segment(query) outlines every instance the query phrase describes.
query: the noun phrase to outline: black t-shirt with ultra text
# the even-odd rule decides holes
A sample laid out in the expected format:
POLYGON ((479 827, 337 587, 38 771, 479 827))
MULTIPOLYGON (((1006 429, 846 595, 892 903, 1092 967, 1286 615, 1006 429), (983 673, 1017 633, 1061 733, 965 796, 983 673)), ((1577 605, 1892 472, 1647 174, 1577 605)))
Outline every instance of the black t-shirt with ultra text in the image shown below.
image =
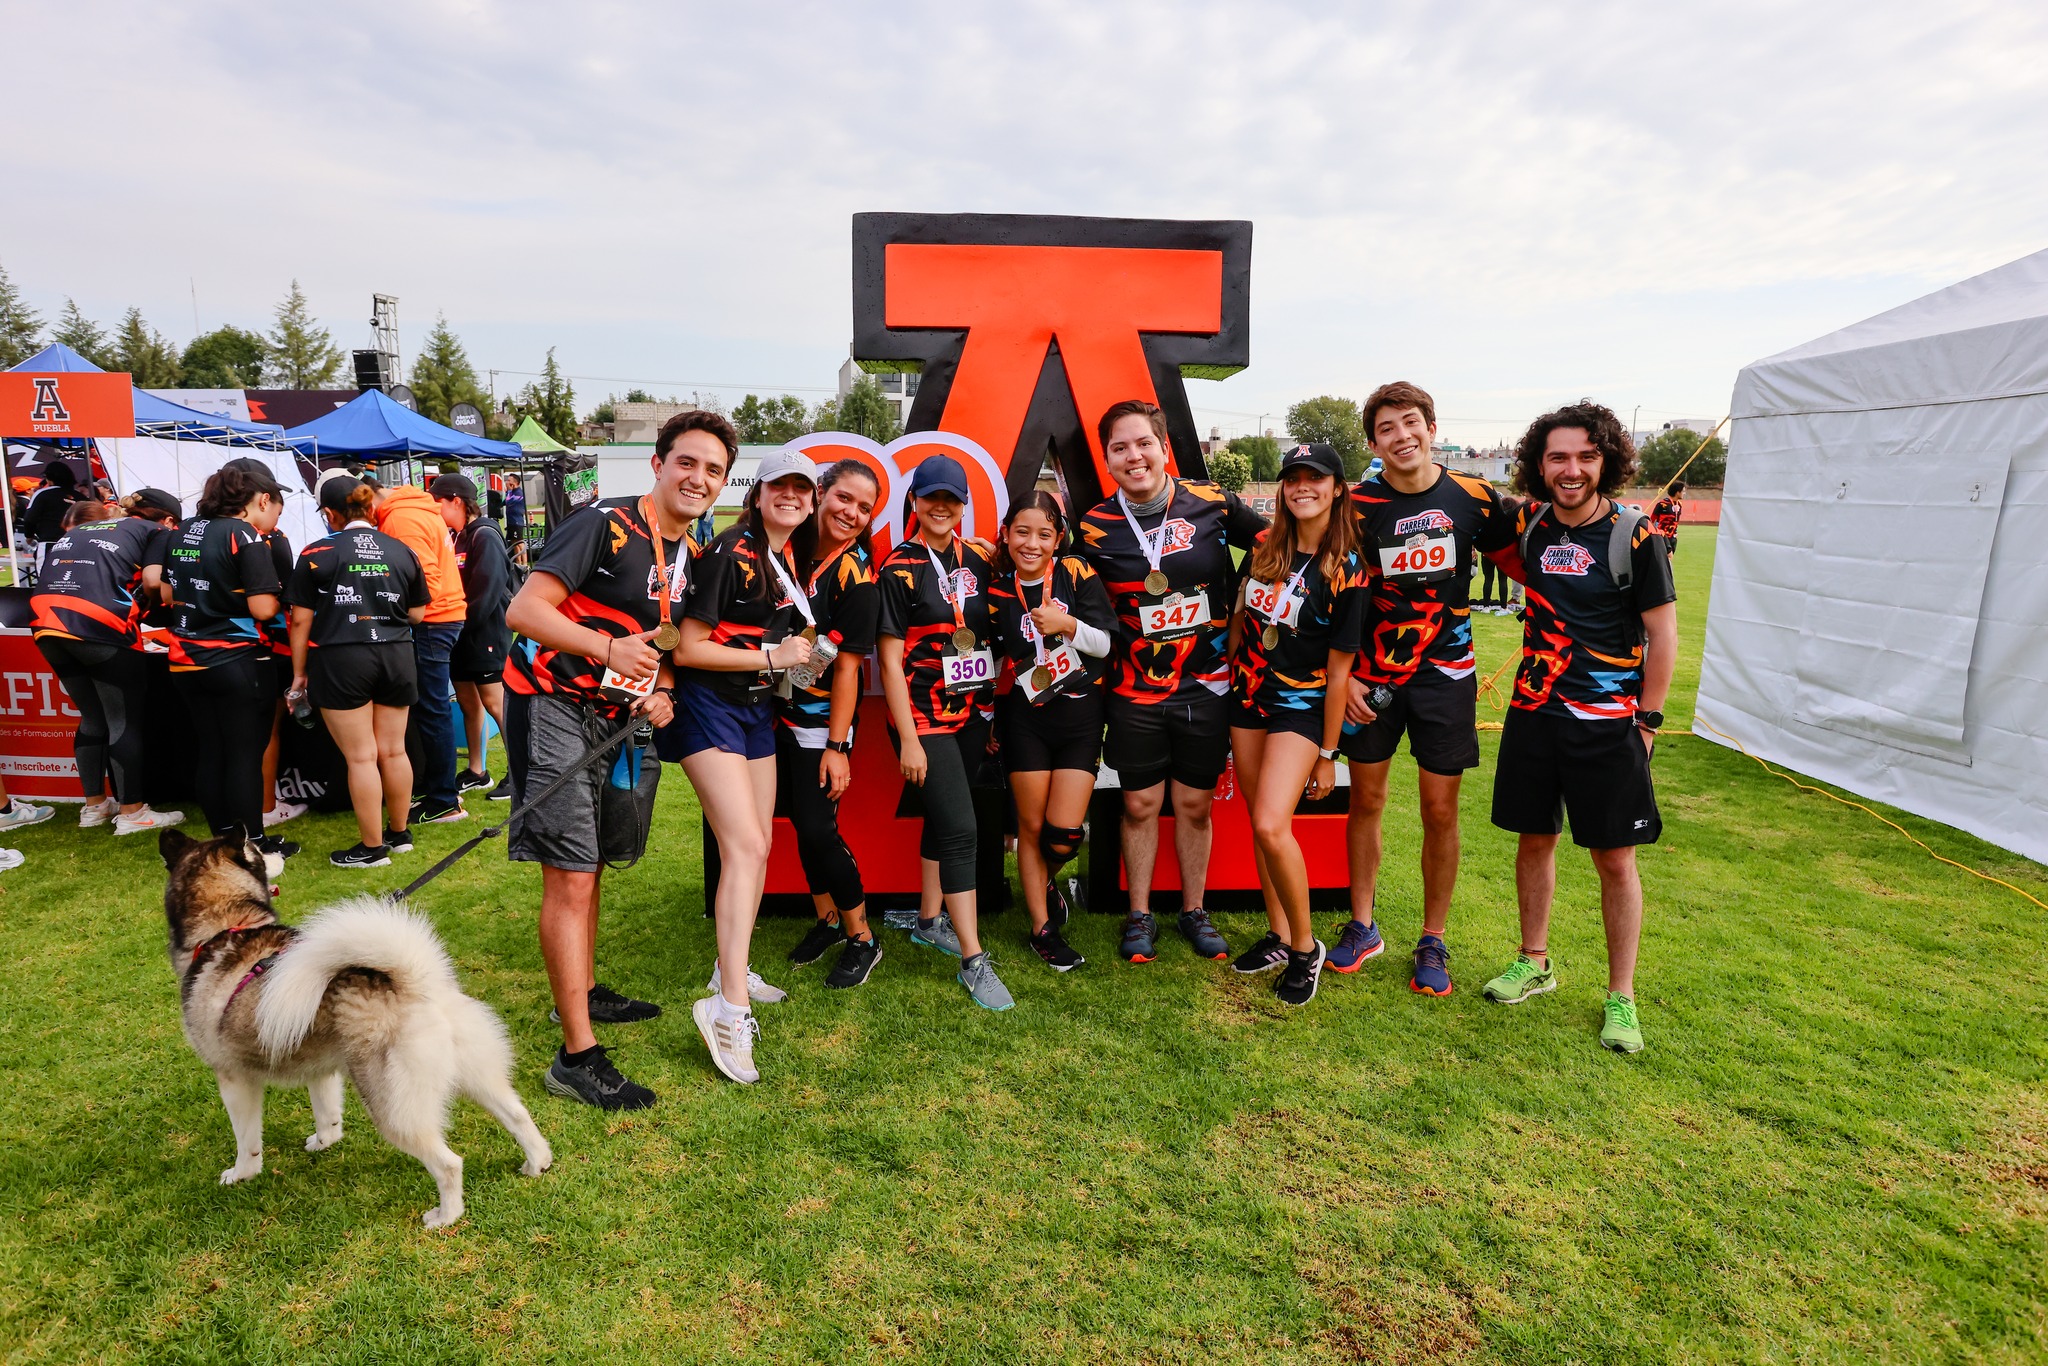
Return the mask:
MULTIPOLYGON (((1271 587, 1272 615, 1284 618, 1276 622, 1248 605, 1244 610, 1233 674, 1233 693, 1239 704, 1264 717, 1281 712, 1321 711, 1325 702, 1329 653, 1334 650, 1355 654, 1364 644, 1369 595, 1358 553, 1350 553, 1333 576, 1325 574, 1321 555, 1297 550, 1287 571, 1271 587), (1274 624, 1278 634, 1274 647, 1264 644, 1264 627, 1274 624), (1297 571, 1302 578, 1292 593, 1288 587, 1297 571)), ((1247 560, 1247 592, 1253 588, 1247 560)))
POLYGON ((163 572, 174 599, 168 639, 171 669, 176 672, 213 667, 241 658, 250 650, 269 651, 248 603, 249 596, 281 594, 272 550, 256 527, 238 517, 191 519, 163 542, 163 572))
MULTIPOLYGON (((873 654, 882 597, 869 553, 856 545, 852 545, 812 568, 805 582, 818 634, 833 640, 842 656, 864 656, 873 654)), ((780 700, 781 721, 795 731, 825 731, 830 725, 831 695, 831 670, 825 670, 809 688, 793 687, 790 696, 780 700)))
POLYGON ((296 561, 286 598, 291 606, 312 611, 311 647, 411 642, 413 633, 407 609, 426 606, 429 600, 423 572, 415 554, 401 542, 364 522, 355 522, 309 545, 296 561))
MULTIPOLYGON (((939 575, 933 572, 932 553, 916 536, 893 547, 880 569, 881 606, 876 634, 905 641, 903 668, 916 730, 921 734, 955 732, 972 722, 991 701, 993 673, 982 687, 948 692, 944 685, 944 659, 956 652, 952 638, 957 626, 955 608, 939 575)), ((994 576, 990 554, 955 535, 946 549, 935 554, 968 626, 976 637, 975 649, 993 652, 994 623, 988 592, 994 576)))
POLYGON ((162 549, 171 532, 161 524, 136 517, 78 525, 51 544, 31 602, 33 633, 99 644, 137 645, 139 624, 146 608, 140 586, 144 566, 162 562, 162 549))
MULTIPOLYGON (((763 538, 745 525, 735 525, 715 538, 697 555, 691 571, 692 588, 684 615, 712 627, 708 643, 737 649, 766 650, 804 624, 783 578, 796 585, 797 573, 787 545, 778 555, 781 574, 768 558, 773 552, 763 538)), ((731 671, 684 668, 678 672, 681 678, 740 698, 765 694, 775 683, 769 671, 731 671)))
POLYGON ((1516 510, 1517 538, 1533 512, 1542 511, 1529 535, 1526 560, 1522 565, 1525 587, 1524 648, 1510 703, 1521 710, 1554 712, 1589 721, 1628 718, 1637 712, 1643 680, 1642 613, 1676 600, 1668 543, 1646 520, 1637 525, 1630 548, 1631 582, 1626 591, 1616 584, 1606 561, 1618 513, 1609 502, 1609 511, 1578 527, 1565 527, 1547 504, 1527 504, 1516 510))

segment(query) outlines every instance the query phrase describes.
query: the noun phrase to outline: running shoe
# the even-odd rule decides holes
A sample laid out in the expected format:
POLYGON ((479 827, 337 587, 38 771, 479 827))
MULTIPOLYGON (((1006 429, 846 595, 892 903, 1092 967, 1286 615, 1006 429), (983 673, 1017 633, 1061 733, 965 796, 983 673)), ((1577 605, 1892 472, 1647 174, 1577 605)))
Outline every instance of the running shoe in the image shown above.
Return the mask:
POLYGON ((1645 1047, 1633 998, 1610 990, 1606 996, 1604 1009, 1605 1021, 1600 1037, 1602 1045, 1617 1052, 1632 1053, 1641 1051, 1645 1047))
POLYGON ((409 826, 416 826, 421 824, 450 823, 468 819, 469 813, 458 803, 430 808, 425 801, 413 803, 409 812, 409 826))
POLYGON ((1275 994, 1285 1004, 1292 1006, 1305 1005, 1315 997, 1318 988, 1321 970, 1327 957, 1327 949, 1321 940, 1315 940, 1311 951, 1305 953, 1289 950, 1287 957, 1287 966, 1275 983, 1275 994))
POLYGON ((847 937, 839 922, 830 920, 817 920, 797 945, 792 949, 788 956, 793 965, 802 966, 818 961, 833 947, 845 941, 847 937))
POLYGON ((493 781, 487 770, 481 773, 465 768, 459 776, 457 786, 458 794, 480 789, 487 789, 493 786, 493 781))
POLYGON ((390 862, 389 849, 383 846, 372 848, 359 842, 349 849, 336 851, 330 854, 330 862, 333 866, 348 868, 371 868, 388 866, 390 862))
MULTIPOLYGON (((658 1018, 662 1013, 661 1007, 655 1003, 629 998, 600 983, 590 989, 587 995, 587 1014, 591 1023, 633 1023, 658 1018)), ((549 1018, 552 1023, 561 1023, 558 1010, 551 1009, 549 1018)))
POLYGON ((487 800, 509 802, 513 798, 514 792, 513 780, 509 774, 488 792, 487 800))
POLYGON ((18 798, 11 800, 5 809, 0 809, 0 830, 13 829, 34 825, 51 819, 55 813, 55 807, 50 805, 38 805, 18 798))
POLYGON ((110 797, 99 802, 87 803, 81 807, 78 824, 80 828, 94 828, 111 822, 119 813, 119 803, 110 797))
POLYGON ((19 850, 0 848, 0 871, 7 871, 23 866, 26 857, 19 850))
POLYGON ((1381 954, 1386 946, 1376 924, 1347 919, 1327 957, 1327 966, 1334 971, 1346 974, 1354 972, 1366 961, 1381 954))
POLYGON ((606 1050, 598 1045, 582 1063, 573 1066, 568 1063, 565 1051, 559 1048, 543 1079, 545 1089, 558 1096, 610 1110, 634 1110, 647 1108, 655 1104, 656 1096, 650 1089, 624 1078, 610 1061, 606 1050))
POLYGON ((1233 970, 1241 974, 1252 975, 1264 973, 1284 966, 1288 960, 1288 947, 1278 933, 1270 931, 1233 962, 1233 970))
POLYGON ((260 836, 252 841, 262 853, 285 859, 295 856, 302 849, 298 843, 275 835, 260 836))
POLYGON ((1047 921, 1049 928, 1062 929, 1071 917, 1071 908, 1064 890, 1056 878, 1048 882, 1046 890, 1047 921))
POLYGON ((1055 926, 1049 921, 1040 933, 1028 936, 1028 942, 1041 958, 1056 971, 1065 972, 1086 962, 1085 958, 1069 946, 1055 926))
POLYGON ((1134 963, 1149 963, 1156 959, 1156 920, 1150 912, 1134 912, 1126 915, 1121 926, 1120 954, 1126 961, 1134 963))
POLYGON ((992 1011, 1003 1011, 1013 1008, 1014 1002, 1012 995, 996 976, 989 953, 985 951, 964 960, 956 978, 966 989, 977 1005, 992 1011))
POLYGON ((1448 951, 1442 937, 1426 933, 1421 936, 1413 953, 1414 966, 1410 984, 1411 991, 1432 996, 1446 996, 1452 993, 1453 985, 1447 970, 1448 951))
POLYGON ((1504 1004, 1516 1004, 1536 995, 1554 990, 1558 984, 1554 970, 1546 958, 1541 964, 1525 953, 1518 953, 1516 960, 1504 972, 1487 982, 1482 988, 1482 993, 1487 999, 1504 1004))
POLYGON ((185 813, 176 811, 162 812, 146 806, 137 811, 129 814, 115 814, 113 834, 119 836, 173 828, 185 821, 185 813))
MULTIPOLYGON (((758 1003, 779 1003, 787 998, 787 992, 766 982, 758 973, 749 968, 747 983, 749 1000, 758 1003)), ((714 967, 706 990, 714 996, 722 992, 722 979, 719 965, 714 961, 714 967)))
POLYGON ((264 812, 262 816, 263 824, 266 829, 305 815, 310 808, 307 804, 279 800, 271 810, 264 812))
POLYGON ((701 998, 692 1005, 693 1018, 718 1070, 729 1079, 739 1084, 753 1084, 760 1079, 753 1062, 754 1044, 759 1035, 759 1025, 749 1010, 736 1014, 720 1008, 725 1004, 719 996, 701 998))
POLYGON ((851 988, 863 985, 884 955, 879 940, 872 932, 867 940, 846 939, 838 959, 826 977, 826 986, 833 988, 851 988))
POLYGON ((911 941, 916 944, 934 948, 954 957, 962 957, 962 949, 957 933, 948 913, 942 910, 938 917, 928 922, 919 918, 911 934, 911 941))
POLYGON ((384 832, 384 844, 394 853, 409 853, 413 851, 414 845, 409 829, 403 830, 391 830, 387 828, 384 832))
POLYGON ((1220 961, 1230 956, 1227 942, 1213 924, 1207 911, 1199 907, 1192 910, 1184 910, 1178 915, 1177 924, 1180 933, 1192 945, 1198 957, 1214 961, 1220 961))

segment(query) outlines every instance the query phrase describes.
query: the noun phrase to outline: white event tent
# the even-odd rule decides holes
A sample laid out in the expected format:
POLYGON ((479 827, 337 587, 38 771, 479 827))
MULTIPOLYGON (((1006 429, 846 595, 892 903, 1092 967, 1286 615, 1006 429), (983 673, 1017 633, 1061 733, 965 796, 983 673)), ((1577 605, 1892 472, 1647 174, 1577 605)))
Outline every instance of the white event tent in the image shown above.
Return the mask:
POLYGON ((2048 251, 2039 252, 1747 367, 1739 374, 1697 714, 1704 739, 1732 738, 1760 757, 1964 830, 2033 859, 2048 863, 2048 251))

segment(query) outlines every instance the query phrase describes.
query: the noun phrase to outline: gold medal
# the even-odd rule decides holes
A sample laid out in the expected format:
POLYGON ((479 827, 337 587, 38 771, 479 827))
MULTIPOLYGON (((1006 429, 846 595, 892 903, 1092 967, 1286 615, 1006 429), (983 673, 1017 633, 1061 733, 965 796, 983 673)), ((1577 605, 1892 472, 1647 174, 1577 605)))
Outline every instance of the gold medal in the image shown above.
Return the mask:
POLYGON ((976 636, 972 629, 963 625, 956 629, 952 636, 952 642, 956 650, 963 652, 971 651, 976 646, 976 636))
POLYGON ((1268 623, 1264 628, 1261 634, 1261 640, 1264 647, 1269 650, 1277 646, 1280 636, 1279 628, 1276 624, 1268 623))
POLYGON ((1153 569, 1146 576, 1143 583, 1144 588, 1147 593, 1156 596, 1162 595, 1168 590, 1169 584, 1168 578, 1162 570, 1153 569))
POLYGON ((1050 685, 1052 681, 1051 671, 1048 667, 1041 665, 1033 668, 1030 678, 1033 693, 1043 693, 1050 685))
POLYGON ((679 629, 673 622, 664 620, 657 625, 652 636, 652 642, 658 650, 665 652, 673 651, 679 646, 681 638, 679 629))

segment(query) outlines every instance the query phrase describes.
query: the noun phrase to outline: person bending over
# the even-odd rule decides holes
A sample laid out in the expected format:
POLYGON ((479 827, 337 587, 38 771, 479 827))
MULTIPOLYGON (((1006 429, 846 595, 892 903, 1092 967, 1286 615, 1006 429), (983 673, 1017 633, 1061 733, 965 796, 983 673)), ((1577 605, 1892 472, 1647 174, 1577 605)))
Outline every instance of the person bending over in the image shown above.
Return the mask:
POLYGON ((493 788, 486 761, 484 722, 488 714, 503 735, 504 709, 502 675, 510 636, 504 620, 512 589, 512 561, 504 537, 494 522, 480 514, 475 483, 460 474, 443 474, 428 487, 453 538, 453 546, 468 613, 449 659, 450 674, 465 724, 467 764, 457 779, 458 793, 488 788, 488 800, 510 800, 510 777, 493 788))

